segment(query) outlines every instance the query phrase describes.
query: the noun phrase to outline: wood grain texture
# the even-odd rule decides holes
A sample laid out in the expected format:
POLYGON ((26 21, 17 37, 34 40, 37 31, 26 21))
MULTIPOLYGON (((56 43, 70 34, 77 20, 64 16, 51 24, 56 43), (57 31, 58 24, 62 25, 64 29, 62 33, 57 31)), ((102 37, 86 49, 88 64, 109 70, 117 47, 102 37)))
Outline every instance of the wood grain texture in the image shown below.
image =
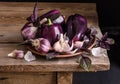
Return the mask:
MULTIPOLYGON (((46 60, 44 57, 36 56, 38 59, 35 61, 31 62, 27 62, 23 59, 16 59, 8 58, 7 55, 9 53, 15 49, 21 49, 26 51, 25 47, 23 46, 17 46, 16 42, 20 42, 23 41, 20 32, 20 30, 26 21, 26 17, 30 16, 32 12, 34 5, 34 3, 13 2, 8 2, 10 3, 4 2, 0 2, 0 72, 44 72, 50 72, 69 71, 84 71, 79 65, 76 61, 78 60, 79 56, 74 57, 70 58, 54 59, 50 60, 46 60)), ((96 11, 96 7, 95 3, 38 3, 39 9, 39 15, 43 14, 44 13, 53 9, 59 9, 63 15, 64 14, 67 17, 72 14, 77 13, 78 13, 87 17, 88 23, 88 27, 92 25, 93 26, 95 26, 99 33, 98 32, 98 37, 101 37, 102 35, 100 30, 98 26, 98 20, 96 11)), ((90 57, 92 60, 92 65, 90 71, 98 71, 109 70, 110 66, 110 63, 106 53, 104 57, 104 55, 100 57, 90 57)))
MULTIPOLYGON (((50 60, 46 60, 46 58, 38 56, 37 57, 36 55, 37 59, 36 61, 28 62, 23 59, 15 59, 7 57, 7 54, 11 52, 12 50, 16 49, 20 49, 24 50, 26 48, 23 46, 16 46, 16 44, 0 44, 0 72, 44 72, 42 71, 46 72, 50 72, 65 71, 84 71, 79 65, 76 61, 78 60, 79 56, 69 58, 55 59, 50 60)), ((108 56, 107 58, 107 53, 104 57, 104 55, 99 57, 92 57, 92 56, 90 57, 92 61, 92 65, 90 71, 100 71, 109 70, 110 66, 108 56)))
POLYGON ((56 73, 0 73, 0 84, 56 84, 56 73))
MULTIPOLYGON (((26 18, 31 15, 33 10, 34 4, 34 3, 27 2, 21 3, 23 2, 8 2, 10 3, 4 2, 0 2, 0 42, 19 42, 23 41, 21 35, 20 31, 22 27, 23 27, 26 22, 26 18)), ((88 22, 88 27, 91 26, 98 26, 98 20, 96 11, 96 7, 95 3, 39 3, 41 2, 38 3, 39 13, 38 11, 39 16, 53 9, 57 9, 60 10, 62 14, 66 16, 66 20, 68 16, 72 14, 78 13, 85 16, 87 18, 88 22)))
POLYGON ((73 74, 72 72, 58 72, 57 75, 57 84, 72 84, 73 74))

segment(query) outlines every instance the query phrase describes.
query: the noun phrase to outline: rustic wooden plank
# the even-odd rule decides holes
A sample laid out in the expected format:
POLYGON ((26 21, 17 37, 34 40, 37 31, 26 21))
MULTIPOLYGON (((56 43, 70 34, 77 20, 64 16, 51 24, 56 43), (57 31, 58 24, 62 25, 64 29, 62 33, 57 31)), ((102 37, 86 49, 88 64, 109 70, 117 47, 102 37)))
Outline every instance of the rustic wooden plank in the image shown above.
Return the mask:
MULTIPOLYGON (((53 3, 39 2, 38 1, 38 5, 41 11, 43 8, 50 8, 48 7, 55 8, 59 8, 66 9, 66 7, 70 8, 68 7, 78 9, 80 8, 86 10, 93 10, 93 12, 96 8, 94 7, 96 7, 95 3, 64 3, 66 2, 62 3, 52 2, 53 3), (94 5, 91 5, 92 4, 94 5)), ((7 12, 9 10, 15 10, 16 12, 16 9, 14 7, 20 8, 21 11, 24 10, 26 11, 24 8, 27 7, 28 7, 28 10, 27 11, 32 11, 31 8, 33 8, 34 4, 33 2, 0 2, 0 6, 2 7, 0 10, 0 11, 6 9, 7 12), (8 9, 5 8, 8 7, 10 8, 8 9), (23 7, 23 8, 22 10, 21 7, 23 7)))
MULTIPOLYGON (((19 24, 21 25, 0 25, 0 42, 22 42, 23 41, 20 30, 23 26, 23 24, 19 24)), ((91 21, 88 26, 95 26, 96 28, 96 24, 94 25, 92 24, 94 23, 91 23, 95 21, 91 21)))
POLYGON ((56 84, 56 73, 45 73, 41 72, 43 73, 0 73, 0 84, 56 84))
POLYGON ((73 73, 71 72, 58 72, 57 75, 57 84, 72 84, 73 73))
MULTIPOLYGON (((4 2, 0 2, 0 42, 19 42, 23 41, 21 36, 20 29, 22 28, 26 21, 26 18, 32 14, 33 6, 34 8, 34 3, 26 2, 28 3, 19 2, 21 3, 15 2, 8 2, 10 3, 4 2)), ((76 13, 78 13, 85 16, 87 18, 88 22, 88 27, 92 25, 93 26, 98 26, 98 22, 96 10, 96 4, 94 3, 38 3, 39 9, 39 15, 40 15, 47 12, 48 11, 52 10, 53 9, 59 9, 63 15, 64 14, 66 17, 66 18, 70 15, 76 13)))
MULTIPOLYGON (((0 72, 43 72, 41 71, 47 72, 62 71, 84 71, 79 65, 76 61, 79 59, 79 56, 68 58, 54 59, 50 60, 46 60, 46 58, 44 57, 37 56, 36 55, 37 59, 36 61, 28 62, 23 59, 15 59, 7 57, 7 54, 11 52, 12 50, 16 49, 20 49, 25 50, 25 47, 23 46, 16 46, 16 44, 0 44, 0 72)), ((107 52, 106 55, 100 56, 101 57, 96 57, 90 56, 90 57, 92 61, 92 65, 90 71, 100 71, 109 70, 110 66, 109 60, 107 56, 107 52)))

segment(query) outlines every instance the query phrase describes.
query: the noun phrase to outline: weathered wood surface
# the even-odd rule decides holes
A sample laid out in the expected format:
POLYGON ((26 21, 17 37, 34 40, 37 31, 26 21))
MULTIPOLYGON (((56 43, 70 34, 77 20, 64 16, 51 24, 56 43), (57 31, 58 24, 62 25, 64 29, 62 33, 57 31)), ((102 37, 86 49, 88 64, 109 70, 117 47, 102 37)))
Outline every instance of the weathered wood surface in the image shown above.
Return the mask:
MULTIPOLYGON (((0 71, 3 72, 44 72, 42 71, 46 72, 61 71, 84 71, 79 65, 76 61, 78 60, 79 56, 74 57, 70 58, 58 59, 47 60, 43 57, 36 56, 39 58, 35 61, 29 62, 24 61, 26 60, 20 59, 15 59, 7 57, 7 54, 11 52, 12 50, 17 49, 22 49, 23 51, 24 47, 25 46, 20 46, 22 47, 15 45, 17 44, 0 44, 0 71)), ((109 68, 109 60, 107 56, 106 54, 106 56, 96 57, 96 58, 91 56, 92 62, 92 66, 90 70, 91 71, 97 71, 108 70, 109 68)))
POLYGON ((57 80, 58 84, 72 84, 73 74, 72 72, 58 72, 57 75, 57 80))
MULTIPOLYGON (((78 60, 79 56, 74 57, 70 58, 59 59, 47 60, 43 57, 39 57, 36 61, 31 62, 27 62, 24 60, 8 58, 7 55, 9 53, 13 50, 16 49, 20 49, 24 50, 25 49, 24 46, 20 46, 22 47, 16 45, 15 42, 19 42, 23 41, 20 33, 20 30, 26 21, 25 19, 30 15, 31 15, 34 5, 34 3, 23 3, 11 2, 7 3, 3 2, 0 2, 0 43, 0 72, 44 72, 48 72, 67 71, 84 71, 79 65, 76 61, 78 60), (11 45, 11 41, 15 43, 13 43, 11 45)), ((92 25, 96 27, 99 32, 98 36, 102 37, 101 36, 101 33, 99 28, 98 26, 98 22, 96 10, 96 5, 92 3, 39 3, 39 15, 40 15, 52 9, 58 9, 67 17, 71 14, 78 13, 83 15, 87 17, 88 21, 88 27, 92 25)), ((106 55, 104 56, 98 57, 96 58, 91 56, 90 58, 92 59, 92 66, 90 70, 91 71, 98 71, 109 70, 110 66, 109 60, 106 53, 106 55)))
POLYGON ((56 84, 56 73, 0 73, 0 84, 56 84))
MULTIPOLYGON (((31 15, 34 7, 34 3, 30 3, 26 2, 27 3, 11 2, 8 3, 4 2, 0 2, 0 42, 21 42, 22 40, 20 32, 20 30, 26 22, 26 18, 31 15)), ((98 23, 96 9, 96 5, 93 3, 39 3, 38 6, 39 10, 38 14, 41 15, 53 9, 58 9, 60 10, 62 14, 66 16, 66 20, 68 16, 72 14, 78 13, 85 16, 87 18, 88 22, 88 26, 98 26, 98 23)))

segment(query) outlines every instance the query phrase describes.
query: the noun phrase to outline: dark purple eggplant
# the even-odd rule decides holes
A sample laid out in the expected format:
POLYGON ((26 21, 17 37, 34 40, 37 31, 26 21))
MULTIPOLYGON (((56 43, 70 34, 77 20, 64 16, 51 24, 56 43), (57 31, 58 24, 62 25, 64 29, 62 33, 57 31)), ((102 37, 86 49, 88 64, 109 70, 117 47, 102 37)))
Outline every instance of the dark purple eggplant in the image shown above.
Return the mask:
POLYGON ((69 16, 66 23, 67 28, 66 32, 67 30, 67 36, 69 37, 70 41, 74 36, 75 30, 74 32, 73 26, 73 22, 72 24, 73 20, 73 15, 72 15, 70 16, 69 16))
POLYGON ((52 24, 50 20, 51 19, 47 19, 49 20, 49 24, 47 25, 43 25, 40 30, 40 33, 37 33, 38 37, 40 37, 48 39, 52 46, 58 39, 58 37, 62 32, 63 34, 63 31, 61 25, 56 23, 57 24, 52 24))
POLYGON ((52 10, 38 17, 38 21, 40 21, 45 18, 51 18, 49 19, 53 18, 53 15, 57 15, 55 16, 56 18, 55 19, 59 17, 60 15, 60 11, 58 10, 52 10))
POLYGON ((79 14, 75 14, 70 16, 69 17, 67 21, 67 26, 66 24, 67 28, 66 26, 67 30, 67 35, 71 41, 72 40, 75 41, 82 40, 82 39, 84 36, 87 29, 87 19, 83 16, 79 14))
POLYGON ((52 23, 59 23, 60 24, 64 22, 65 20, 64 16, 62 15, 61 14, 59 10, 52 10, 38 17, 37 20, 39 22, 45 18, 50 19, 51 19, 52 23))

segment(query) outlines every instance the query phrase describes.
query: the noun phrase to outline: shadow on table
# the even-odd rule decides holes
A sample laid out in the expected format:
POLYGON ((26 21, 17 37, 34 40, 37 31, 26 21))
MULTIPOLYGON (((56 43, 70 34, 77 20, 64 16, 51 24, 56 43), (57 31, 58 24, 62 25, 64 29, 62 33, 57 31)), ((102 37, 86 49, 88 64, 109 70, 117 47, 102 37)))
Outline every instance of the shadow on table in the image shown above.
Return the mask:
MULTIPOLYGON (((74 73, 74 75, 73 84, 120 84, 120 30, 119 32, 120 27, 119 26, 117 31, 111 30, 110 31, 110 27, 109 30, 104 30, 105 28, 101 31, 104 33, 106 32, 104 31, 108 31, 109 35, 109 37, 113 38, 115 40, 115 44, 109 47, 111 47, 111 48, 108 52, 109 60, 110 58, 110 62, 111 66, 110 64, 110 69, 109 71, 93 72, 83 72, 77 73, 79 72, 74 73)), ((111 28, 111 29, 115 29, 116 28, 111 28)))

